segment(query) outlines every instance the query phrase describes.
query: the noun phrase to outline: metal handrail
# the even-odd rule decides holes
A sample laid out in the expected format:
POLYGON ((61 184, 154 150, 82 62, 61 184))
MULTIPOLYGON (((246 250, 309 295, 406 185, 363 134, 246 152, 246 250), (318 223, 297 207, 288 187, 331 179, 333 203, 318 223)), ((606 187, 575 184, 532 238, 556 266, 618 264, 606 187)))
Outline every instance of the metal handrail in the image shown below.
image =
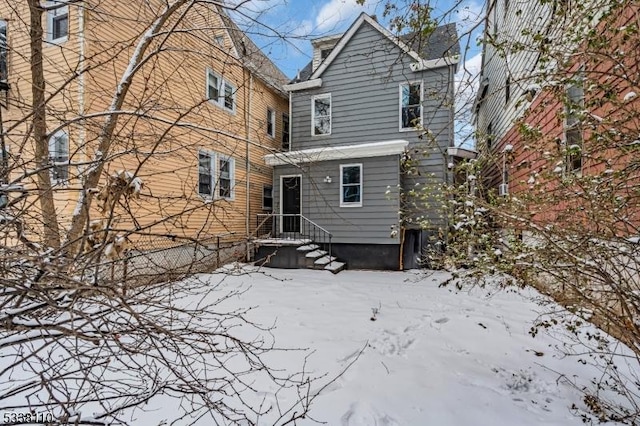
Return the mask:
POLYGON ((291 234, 310 239, 315 243, 323 244, 327 246, 331 266, 332 261, 332 233, 308 218, 301 214, 291 214, 269 213, 267 214, 257 214, 257 226, 253 235, 259 236, 262 228, 267 228, 267 234, 275 238, 279 235, 286 234, 291 234), (280 231, 280 227, 284 224, 284 218, 299 218, 301 222, 298 226, 298 231, 280 231), (317 236, 318 232, 322 235, 317 236), (304 226, 305 222, 308 226, 304 226), (268 219, 274 219, 271 221, 268 219))
POLYGON ((300 214, 299 216, 307 222, 317 228, 330 236, 332 236, 332 233, 316 223, 309 219, 303 215, 300 214))

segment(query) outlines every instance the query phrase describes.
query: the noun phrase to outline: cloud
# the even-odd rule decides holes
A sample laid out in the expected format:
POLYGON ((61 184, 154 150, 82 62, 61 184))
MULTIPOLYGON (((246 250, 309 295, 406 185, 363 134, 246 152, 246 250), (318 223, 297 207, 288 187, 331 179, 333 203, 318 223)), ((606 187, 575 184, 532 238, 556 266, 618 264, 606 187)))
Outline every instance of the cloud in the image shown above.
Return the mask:
POLYGON ((362 12, 371 12, 374 8, 373 2, 368 2, 363 6, 357 4, 355 0, 329 0, 329 2, 322 6, 317 15, 315 21, 316 29, 321 32, 338 32, 343 31, 345 26, 350 24, 362 12))
POLYGON ((473 30, 475 28, 480 24, 484 17, 484 8, 483 4, 475 0, 463 1, 456 10, 459 31, 466 33, 473 30))

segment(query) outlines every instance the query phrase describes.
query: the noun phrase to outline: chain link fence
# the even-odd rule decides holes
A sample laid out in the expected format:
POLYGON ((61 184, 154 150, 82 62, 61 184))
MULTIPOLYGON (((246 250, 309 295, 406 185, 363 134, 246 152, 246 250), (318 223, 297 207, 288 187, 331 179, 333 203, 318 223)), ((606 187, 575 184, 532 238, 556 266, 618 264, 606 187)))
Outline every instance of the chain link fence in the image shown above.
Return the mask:
POLYGON ((247 250, 247 240, 233 233, 228 233, 201 240, 184 239, 174 236, 137 236, 135 240, 128 243, 128 248, 118 260, 99 262, 96 266, 97 272, 96 276, 99 281, 122 282, 140 282, 163 281, 178 279, 194 273, 210 272, 230 262, 246 260, 247 250))

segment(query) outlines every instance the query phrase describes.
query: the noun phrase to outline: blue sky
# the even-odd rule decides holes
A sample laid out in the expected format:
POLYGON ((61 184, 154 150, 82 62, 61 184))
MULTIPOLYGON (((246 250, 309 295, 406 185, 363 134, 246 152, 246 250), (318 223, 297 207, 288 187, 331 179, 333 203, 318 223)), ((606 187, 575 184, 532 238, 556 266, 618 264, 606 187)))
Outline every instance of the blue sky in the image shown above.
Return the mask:
MULTIPOLYGON (((367 0, 364 6, 357 5, 356 0, 233 0, 240 5, 239 10, 244 17, 235 13, 234 18, 248 31, 251 37, 282 70, 287 76, 292 77, 309 62, 311 55, 310 39, 344 32, 362 11, 376 15, 382 20, 385 0, 367 0), (260 25, 251 22, 252 19, 260 22, 260 25)), ((457 22, 460 34, 469 32, 478 22, 482 14, 483 0, 432 0, 428 2, 424 0, 400 0, 395 2, 399 7, 412 2, 429 5, 434 8, 433 16, 444 22, 457 22)), ((480 30, 474 30, 472 36, 472 40, 469 44, 470 48, 466 56, 470 59, 480 53, 475 41, 480 30)), ((466 44, 465 38, 461 44, 466 44)))

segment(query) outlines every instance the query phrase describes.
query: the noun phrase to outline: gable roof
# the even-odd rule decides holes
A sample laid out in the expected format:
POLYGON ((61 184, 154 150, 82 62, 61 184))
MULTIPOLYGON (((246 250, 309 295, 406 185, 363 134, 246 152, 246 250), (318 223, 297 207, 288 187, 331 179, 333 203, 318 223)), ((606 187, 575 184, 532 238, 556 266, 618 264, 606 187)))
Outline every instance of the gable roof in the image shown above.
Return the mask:
POLYGON ((460 49, 456 26, 453 22, 435 28, 431 33, 426 36, 420 32, 414 32, 399 37, 414 51, 417 52, 423 59, 428 60, 438 59, 446 57, 452 57, 460 54, 460 49))
POLYGON ((433 60, 456 57, 460 52, 456 27, 453 23, 437 27, 426 37, 416 32, 397 37, 383 27, 373 18, 363 12, 342 37, 331 53, 314 72, 312 61, 304 67, 294 79, 289 82, 292 84, 318 78, 330 64, 365 22, 369 24, 396 45, 405 53, 418 62, 422 60, 433 60))
POLYGON ((285 93, 283 86, 290 80, 251 40, 238 26, 225 11, 220 8, 220 15, 237 53, 238 58, 245 67, 255 74, 266 83, 284 95, 285 93))

